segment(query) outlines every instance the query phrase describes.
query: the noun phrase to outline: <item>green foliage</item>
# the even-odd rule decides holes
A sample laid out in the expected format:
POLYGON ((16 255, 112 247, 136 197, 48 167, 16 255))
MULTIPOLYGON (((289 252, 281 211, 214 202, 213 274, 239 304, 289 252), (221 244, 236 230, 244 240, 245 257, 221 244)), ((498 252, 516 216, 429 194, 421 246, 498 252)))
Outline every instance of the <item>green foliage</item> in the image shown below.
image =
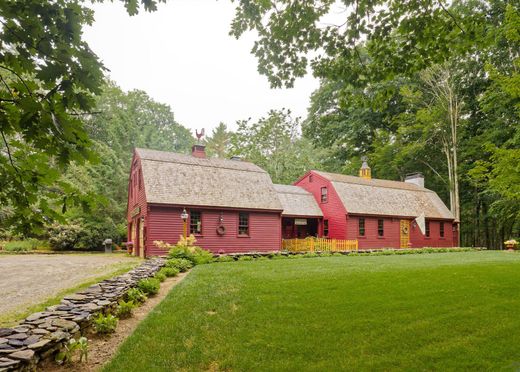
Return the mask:
POLYGON ((193 267, 193 263, 189 259, 183 258, 171 258, 166 261, 166 267, 179 269, 178 270, 181 272, 185 272, 192 268, 193 267))
POLYGON ((75 353, 79 351, 79 363, 83 362, 83 358, 88 363, 88 339, 85 337, 81 337, 77 340, 73 338, 68 341, 68 343, 64 344, 62 350, 56 355, 55 360, 58 364, 67 364, 72 362, 75 353))
POLYGON ((132 316, 133 309, 137 306, 132 300, 128 301, 120 300, 118 303, 117 311, 116 313, 118 318, 120 319, 124 319, 128 318, 132 316))
POLYGON ((152 278, 146 278, 148 279, 143 279, 138 282, 137 288, 138 288, 144 293, 148 295, 154 295, 158 293, 160 288, 160 282, 158 279, 152 278))
POLYGON ((172 245, 161 241, 154 241, 155 245, 162 249, 166 249, 169 251, 168 256, 171 259, 182 259, 190 261, 193 265, 197 265, 211 263, 213 260, 213 254, 195 245, 196 241, 195 236, 191 235, 186 238, 181 237, 179 241, 176 245, 172 245))
POLYGON ((131 288, 126 292, 125 296, 128 302, 131 302, 135 304, 143 303, 147 300, 147 296, 146 295, 141 289, 137 288, 131 288))
POLYGON ((300 136, 300 118, 293 119, 289 110, 271 110, 267 115, 254 123, 249 120, 238 121, 238 128, 231 138, 231 147, 233 155, 238 155, 266 170, 275 183, 291 183, 310 169, 318 168, 321 152, 315 149, 310 142, 300 136))
POLYGON ((238 259, 238 261, 252 261, 255 259, 251 256, 243 255, 245 256, 240 256, 238 259))
MULTIPOLYGON (((86 205, 93 200, 89 195, 82 193, 61 177, 68 164, 73 161, 79 164, 95 159, 83 120, 95 107, 94 95, 100 94, 105 68, 82 37, 84 27, 93 23, 94 11, 81 0, 65 0, 57 2, 33 0, 24 0, 13 2, 2 2, 0 6, 0 17, 3 21, 0 31, 0 132, 0 175, 0 205, 6 205, 13 209, 7 220, 8 226, 25 233, 42 230, 48 220, 63 220, 60 212, 74 205, 86 205)), ((155 9, 157 0, 133 0, 124 2, 129 12, 135 15, 141 2, 147 12, 155 9)))
POLYGON ((159 272, 167 277, 174 277, 178 275, 180 271, 179 268, 166 266, 167 267, 163 267, 159 272))
POLYGON ((111 314, 105 315, 104 315, 100 313, 95 319, 94 317, 94 323, 93 321, 95 331, 100 334, 107 334, 115 332, 118 322, 118 318, 117 318, 111 314))
POLYGON ((160 271, 158 271, 154 276, 155 279, 159 280, 159 282, 164 282, 166 279, 166 275, 160 271))
POLYGON ((69 224, 65 225, 59 224, 53 224, 48 228, 49 240, 50 246, 55 250, 68 250, 76 248, 79 241, 84 230, 80 225, 74 224, 69 224))
POLYGON ((234 256, 223 255, 221 255, 215 259, 215 262, 231 262, 235 261, 233 257, 234 256))
POLYGON ((230 153, 231 139, 232 133, 228 130, 226 125, 221 122, 212 132, 210 136, 207 137, 205 141, 207 154, 211 157, 224 158, 228 158, 230 153))
POLYGON ((27 239, 25 240, 18 240, 10 241, 3 243, 0 242, 0 247, 6 251, 17 252, 25 252, 34 250, 39 249, 48 249, 50 244, 46 241, 34 239, 27 239))

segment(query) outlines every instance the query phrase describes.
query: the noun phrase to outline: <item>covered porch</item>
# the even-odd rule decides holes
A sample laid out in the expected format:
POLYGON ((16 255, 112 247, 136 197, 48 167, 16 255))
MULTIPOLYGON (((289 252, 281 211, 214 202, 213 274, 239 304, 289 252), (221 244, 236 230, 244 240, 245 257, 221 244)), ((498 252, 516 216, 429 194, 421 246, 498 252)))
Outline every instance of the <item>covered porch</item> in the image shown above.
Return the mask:
POLYGON ((282 216, 282 239, 303 239, 309 237, 318 237, 322 236, 322 218, 315 217, 295 216, 282 216))

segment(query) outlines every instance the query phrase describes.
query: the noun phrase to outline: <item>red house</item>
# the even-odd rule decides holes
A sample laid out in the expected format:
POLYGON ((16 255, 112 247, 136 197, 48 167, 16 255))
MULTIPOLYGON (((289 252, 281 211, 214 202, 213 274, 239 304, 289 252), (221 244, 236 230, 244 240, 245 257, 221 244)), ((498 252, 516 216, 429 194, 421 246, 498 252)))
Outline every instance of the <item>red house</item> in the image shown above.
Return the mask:
POLYGON ((187 212, 187 233, 195 235, 198 245, 215 253, 224 253, 274 251, 281 249, 282 239, 303 238, 311 236, 345 240, 358 240, 359 249, 382 248, 449 247, 458 245, 458 223, 435 192, 424 188, 424 177, 420 174, 409 175, 404 182, 372 179, 370 169, 364 161, 359 177, 311 170, 292 185, 274 185, 266 171, 255 165, 237 158, 229 160, 206 158, 203 145, 194 145, 190 155, 142 149, 135 149, 130 172, 127 216, 129 241, 134 242, 134 253, 143 257, 165 254, 152 243, 157 240, 175 244, 183 233, 183 210, 187 212))
POLYGON ((134 253, 143 257, 167 253, 154 246, 153 242, 157 240, 175 244, 183 233, 183 222, 181 215, 184 209, 188 212, 187 231, 196 237, 198 245, 215 253, 245 252, 252 251, 275 251, 281 249, 281 214, 283 209, 270 177, 265 171, 254 164, 237 159, 233 160, 213 159, 206 158, 203 145, 194 145, 191 156, 145 149, 135 149, 130 171, 127 215, 129 240, 134 243, 134 253))
POLYGON ((360 171, 360 177, 316 171, 310 171, 294 183, 312 193, 323 213, 322 236, 337 239, 358 239, 359 249, 382 248, 450 247, 458 245, 458 225, 452 214, 435 192, 424 188, 424 177, 420 174, 409 175, 404 182, 375 179, 371 178, 370 169, 365 161, 360 171))

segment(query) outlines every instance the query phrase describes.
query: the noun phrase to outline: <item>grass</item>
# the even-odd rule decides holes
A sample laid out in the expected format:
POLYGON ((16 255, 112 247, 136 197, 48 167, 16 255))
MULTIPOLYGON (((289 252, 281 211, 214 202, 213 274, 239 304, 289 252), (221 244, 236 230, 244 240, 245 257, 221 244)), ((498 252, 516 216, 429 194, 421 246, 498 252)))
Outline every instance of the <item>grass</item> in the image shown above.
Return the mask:
POLYGON ((517 368, 520 363, 520 317, 517 312, 520 307, 520 254, 503 252, 469 252, 461 253, 396 256, 338 257, 267 261, 222 263, 198 266, 153 311, 119 349, 114 359, 105 367, 105 371, 234 370, 238 371, 397 370, 477 370, 517 368))
POLYGON ((112 266, 112 270, 102 275, 96 277, 87 281, 82 282, 73 287, 62 290, 54 296, 50 297, 46 300, 28 307, 20 311, 14 311, 0 314, 0 327, 11 327, 16 325, 19 321, 36 312, 39 312, 50 306, 60 303, 64 296, 80 291, 103 280, 125 273, 137 266, 142 261, 137 259, 127 262, 121 262, 112 266))

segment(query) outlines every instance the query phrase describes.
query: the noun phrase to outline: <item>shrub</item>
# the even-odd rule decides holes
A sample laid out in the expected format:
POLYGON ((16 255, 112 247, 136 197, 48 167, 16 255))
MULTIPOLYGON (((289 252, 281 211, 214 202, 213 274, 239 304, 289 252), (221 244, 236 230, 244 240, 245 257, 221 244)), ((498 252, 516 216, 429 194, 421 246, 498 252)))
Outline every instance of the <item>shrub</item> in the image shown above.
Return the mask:
POLYGON ((252 261, 253 259, 253 257, 249 256, 242 256, 240 257, 239 257, 238 261, 252 261))
POLYGON ((69 342, 65 344, 62 350, 56 355, 55 359, 58 364, 64 364, 72 362, 73 356, 76 350, 79 350, 79 362, 82 362, 84 357, 86 362, 88 361, 88 339, 85 337, 81 337, 77 340, 73 338, 69 340, 69 342))
POLYGON ((94 327, 97 333, 103 334, 114 333, 118 323, 118 318, 110 314, 108 315, 99 314, 97 318, 94 319, 94 327))
POLYGON ((308 252, 301 256, 304 258, 312 258, 320 256, 316 253, 312 252, 308 252))
POLYGON ((163 272, 162 274, 160 271, 158 272, 154 275, 154 279, 155 278, 159 280, 159 282, 164 282, 166 280, 166 276, 163 272))
POLYGON ((183 258, 173 258, 166 261, 166 267, 175 268, 179 270, 181 272, 185 272, 191 268, 192 268, 193 264, 190 260, 183 258))
POLYGON ((74 248, 83 234, 83 229, 80 225, 72 224, 65 225, 59 224, 53 224, 48 228, 49 240, 50 245, 53 249, 58 250, 69 250, 74 248))
POLYGON ((163 267, 159 272, 163 274, 167 277, 174 277, 178 275, 180 271, 177 268, 173 267, 163 267))
POLYGON ((171 245, 167 243, 160 241, 154 241, 154 244, 158 247, 162 249, 168 249, 169 253, 168 255, 171 260, 176 258, 190 260, 194 265, 200 264, 204 264, 209 263, 213 261, 213 254, 195 245, 196 240, 194 236, 190 234, 190 236, 186 238, 180 237, 180 239, 176 245, 171 245))
POLYGON ((215 259, 215 262, 233 262, 235 257, 226 255, 221 255, 215 259))
POLYGON ((146 294, 138 288, 132 288, 126 292, 126 296, 127 301, 130 301, 136 304, 145 302, 147 298, 146 294))
POLYGON ((40 248, 48 248, 49 246, 48 242, 35 239, 28 239, 24 240, 20 240, 10 241, 3 244, 3 249, 7 251, 14 252, 24 252, 34 250, 40 248))
POLYGON ((143 292, 148 295, 154 295, 158 293, 159 291, 160 285, 160 281, 157 279, 153 278, 149 278, 147 279, 143 279, 138 282, 138 288, 143 292))
POLYGON ((118 303, 117 312, 117 316, 121 319, 125 319, 131 317, 132 315, 133 310, 136 306, 136 304, 132 301, 126 301, 120 300, 118 303))

